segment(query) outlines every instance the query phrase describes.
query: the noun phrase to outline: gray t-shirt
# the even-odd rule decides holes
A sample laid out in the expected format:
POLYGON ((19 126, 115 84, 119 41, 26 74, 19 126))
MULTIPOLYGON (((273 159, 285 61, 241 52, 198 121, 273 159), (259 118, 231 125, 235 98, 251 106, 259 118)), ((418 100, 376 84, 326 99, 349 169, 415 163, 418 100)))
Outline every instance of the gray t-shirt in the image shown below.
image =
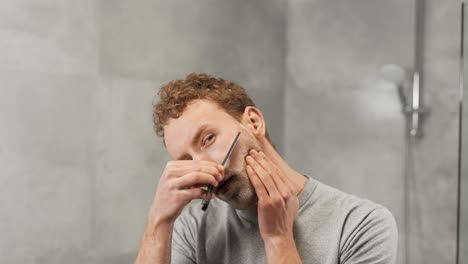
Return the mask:
MULTIPOLYGON (((294 223, 294 238, 303 263, 318 264, 355 264, 359 263, 372 264, 389 264, 395 262, 397 247, 397 227, 393 216, 386 208, 373 202, 350 195, 308 177, 307 183, 299 197, 300 207, 294 223)), ((207 211, 203 212, 199 203, 186 207, 175 223, 172 242, 172 264, 201 263, 199 264, 220 263, 250 264, 266 263, 266 258, 264 244, 259 232, 257 218, 255 214, 233 208, 226 203, 217 199, 212 201, 207 211)))

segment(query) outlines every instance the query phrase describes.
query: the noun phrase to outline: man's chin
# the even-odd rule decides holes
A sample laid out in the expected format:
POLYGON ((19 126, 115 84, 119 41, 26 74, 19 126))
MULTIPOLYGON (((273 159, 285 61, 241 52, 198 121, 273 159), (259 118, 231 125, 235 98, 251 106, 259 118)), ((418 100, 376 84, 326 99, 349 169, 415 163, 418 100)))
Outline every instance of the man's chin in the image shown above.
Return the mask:
POLYGON ((220 198, 222 201, 228 204, 235 209, 240 210, 247 210, 253 207, 255 204, 254 205, 245 203, 241 203, 236 201, 230 200, 224 200, 220 198))
POLYGON ((216 195, 219 199, 228 204, 232 207, 239 210, 248 210, 256 206, 258 200, 256 195, 254 192, 253 197, 251 194, 247 197, 227 197, 223 195, 216 195))

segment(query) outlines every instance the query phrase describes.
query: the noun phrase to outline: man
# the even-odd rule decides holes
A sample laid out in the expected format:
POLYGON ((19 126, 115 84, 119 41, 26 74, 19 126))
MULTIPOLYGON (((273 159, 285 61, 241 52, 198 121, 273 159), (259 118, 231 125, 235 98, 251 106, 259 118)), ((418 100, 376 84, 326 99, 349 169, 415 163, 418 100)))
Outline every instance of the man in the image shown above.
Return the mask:
POLYGON ((136 263, 270 263, 314 263, 321 264, 394 263, 396 255, 397 231, 393 216, 385 207, 342 192, 317 181, 294 170, 279 155, 269 137, 263 115, 243 89, 235 83, 203 74, 191 74, 184 80, 172 81, 161 88, 159 102, 154 107, 154 120, 157 134, 163 137, 166 148, 174 160, 169 162, 161 176, 149 215, 136 263), (183 208, 193 199, 206 199, 208 195, 205 186, 215 186, 215 198, 211 201, 207 210, 203 211, 199 202, 183 208), (228 163, 220 166, 238 131, 241 135, 228 163))

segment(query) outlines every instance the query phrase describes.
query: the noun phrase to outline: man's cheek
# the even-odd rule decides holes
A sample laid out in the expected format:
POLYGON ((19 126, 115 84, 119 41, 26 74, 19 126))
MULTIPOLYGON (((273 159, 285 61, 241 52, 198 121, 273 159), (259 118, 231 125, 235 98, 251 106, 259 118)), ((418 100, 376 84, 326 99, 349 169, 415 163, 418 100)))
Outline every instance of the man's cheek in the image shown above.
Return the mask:
POLYGON ((223 154, 224 156, 226 151, 219 147, 215 146, 211 146, 208 150, 207 148, 206 154, 210 160, 215 161, 221 164, 223 160, 223 154))

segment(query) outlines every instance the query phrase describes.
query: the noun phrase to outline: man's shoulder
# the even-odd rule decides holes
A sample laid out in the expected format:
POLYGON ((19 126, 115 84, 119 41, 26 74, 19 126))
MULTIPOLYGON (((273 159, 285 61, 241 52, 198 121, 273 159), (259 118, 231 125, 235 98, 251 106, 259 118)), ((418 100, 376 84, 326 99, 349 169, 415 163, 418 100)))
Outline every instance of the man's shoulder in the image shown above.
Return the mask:
POLYGON ((319 183, 316 192, 314 193, 316 201, 320 207, 327 208, 333 208, 333 216, 336 221, 340 221, 339 225, 343 225, 342 233, 343 237, 351 237, 360 230, 375 231, 386 232, 390 238, 396 236, 397 228, 395 219, 392 213, 383 205, 368 199, 362 198, 356 195, 350 194, 330 186, 323 183, 319 183))
POLYGON ((378 203, 365 198, 362 198, 354 194, 348 193, 326 184, 321 182, 318 182, 316 190, 312 198, 313 202, 321 206, 334 207, 335 210, 342 210, 343 212, 354 211, 359 210, 357 211, 370 212, 375 210, 380 211, 388 211, 384 206, 378 203))
POLYGON ((311 222, 321 228, 312 228, 317 232, 327 232, 322 235, 331 239, 337 239, 340 255, 340 260, 344 262, 348 261, 352 263, 364 261, 369 254, 376 254, 376 258, 386 260, 381 263, 393 263, 396 252, 396 248, 398 233, 395 219, 391 212, 384 206, 376 202, 354 195, 317 181, 317 185, 313 193, 307 203, 302 215, 301 223, 309 227, 311 222))
POLYGON ((378 203, 341 190, 321 182, 317 181, 317 187, 309 200, 308 205, 313 214, 328 215, 330 221, 335 221, 347 228, 353 228, 363 222, 375 221, 380 222, 391 228, 396 227, 394 215, 383 205, 378 203))

